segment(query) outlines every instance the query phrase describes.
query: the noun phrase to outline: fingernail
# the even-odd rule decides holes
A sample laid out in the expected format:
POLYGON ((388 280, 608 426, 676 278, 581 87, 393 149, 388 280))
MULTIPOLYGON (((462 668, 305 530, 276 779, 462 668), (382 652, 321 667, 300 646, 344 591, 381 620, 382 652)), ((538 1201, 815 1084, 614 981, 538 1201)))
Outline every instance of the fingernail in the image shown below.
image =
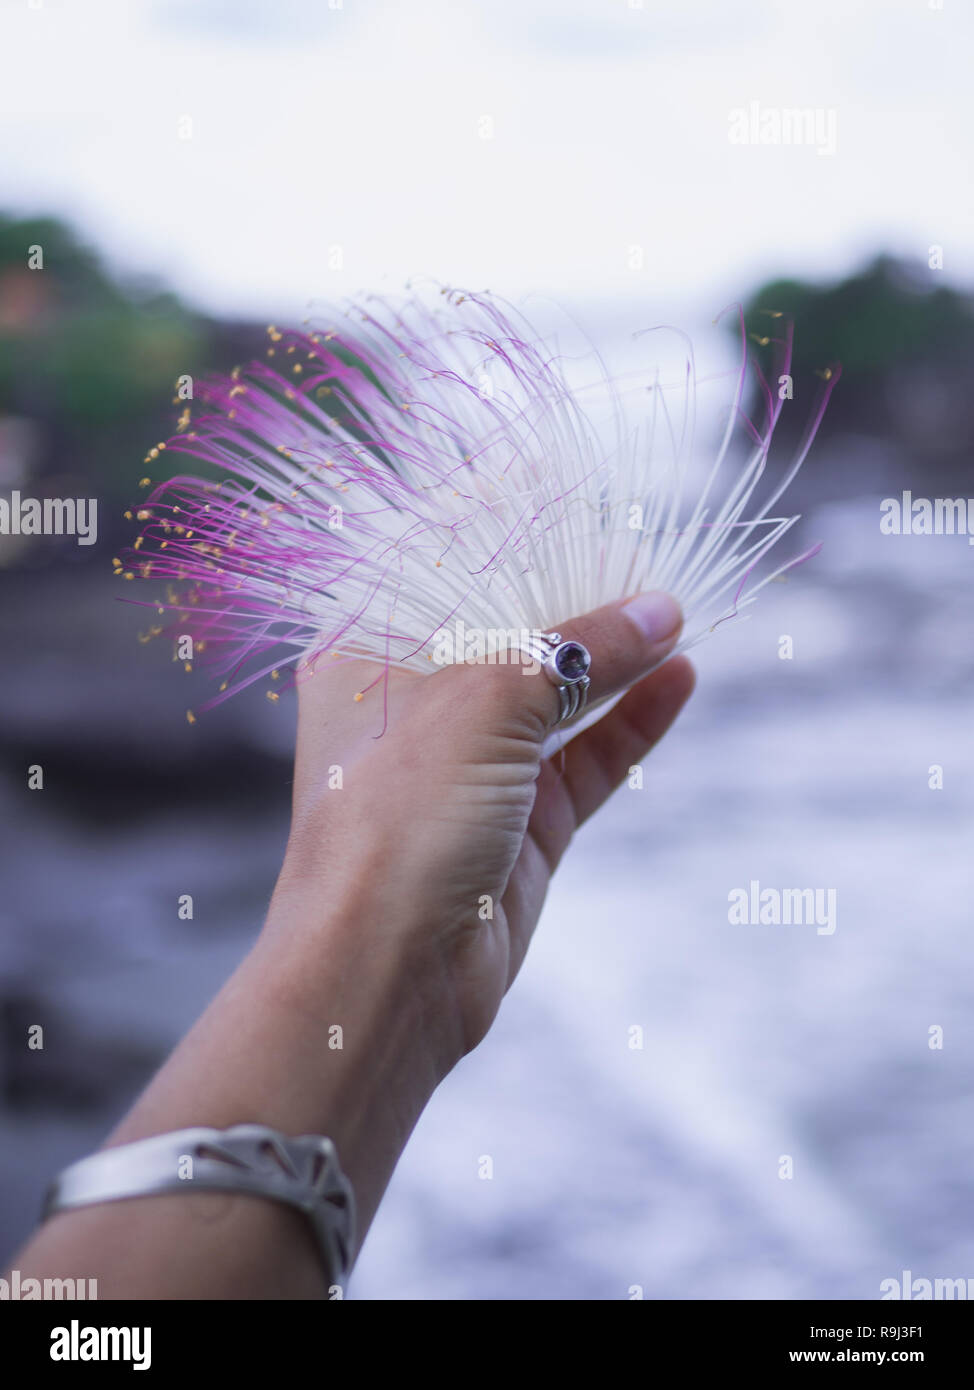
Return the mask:
POLYGON ((682 622, 682 613, 679 605, 671 595, 660 590, 637 595, 624 605, 622 610, 633 622, 649 642, 658 643, 673 634, 682 622))

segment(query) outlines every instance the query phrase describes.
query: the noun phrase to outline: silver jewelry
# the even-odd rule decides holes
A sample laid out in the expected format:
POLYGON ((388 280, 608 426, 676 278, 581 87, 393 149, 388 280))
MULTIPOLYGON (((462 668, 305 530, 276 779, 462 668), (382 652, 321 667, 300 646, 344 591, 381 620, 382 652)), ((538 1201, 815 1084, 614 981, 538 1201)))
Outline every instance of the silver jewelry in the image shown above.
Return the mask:
POLYGON ((591 656, 587 648, 577 641, 563 639, 559 632, 532 633, 527 648, 528 652, 540 665, 545 674, 558 690, 560 701, 559 715, 556 724, 564 722, 582 711, 586 705, 590 683, 591 656))
POLYGON ((355 1235, 355 1207, 353 1190, 340 1168, 335 1147, 328 1138, 310 1135, 290 1138, 262 1125, 239 1125, 229 1129, 188 1128, 100 1151, 69 1166, 50 1185, 43 1208, 44 1220, 59 1211, 94 1203, 163 1193, 202 1190, 253 1194, 286 1203, 300 1209, 310 1220, 329 1285, 342 1284, 349 1270, 355 1235))

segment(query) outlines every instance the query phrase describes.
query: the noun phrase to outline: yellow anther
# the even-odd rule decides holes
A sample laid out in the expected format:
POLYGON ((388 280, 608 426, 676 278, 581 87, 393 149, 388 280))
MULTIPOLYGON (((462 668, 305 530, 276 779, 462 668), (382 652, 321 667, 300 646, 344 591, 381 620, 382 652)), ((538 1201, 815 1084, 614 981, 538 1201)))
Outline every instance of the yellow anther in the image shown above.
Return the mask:
POLYGON ((191 710, 187 710, 186 714, 187 722, 190 724, 194 724, 196 721, 196 717, 191 710))

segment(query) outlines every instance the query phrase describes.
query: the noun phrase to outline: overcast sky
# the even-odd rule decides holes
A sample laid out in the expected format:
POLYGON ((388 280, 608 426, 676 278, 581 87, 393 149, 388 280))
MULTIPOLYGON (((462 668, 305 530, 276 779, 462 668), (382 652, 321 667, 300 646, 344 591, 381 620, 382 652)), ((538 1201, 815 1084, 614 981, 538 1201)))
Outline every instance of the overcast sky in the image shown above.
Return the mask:
POLYGON ((219 0, 3 0, 0 4, 0 209, 60 212, 126 268, 156 272, 199 303, 222 311, 282 315, 362 287, 399 287, 412 272, 517 296, 538 289, 575 302, 649 306, 638 318, 713 312, 774 272, 840 274, 880 247, 923 257, 940 242, 951 279, 974 282, 971 161, 973 21, 961 0, 820 0, 465 0, 219 0), (802 145, 734 143, 733 111, 755 111, 768 121, 784 107, 817 112, 819 136, 802 145))

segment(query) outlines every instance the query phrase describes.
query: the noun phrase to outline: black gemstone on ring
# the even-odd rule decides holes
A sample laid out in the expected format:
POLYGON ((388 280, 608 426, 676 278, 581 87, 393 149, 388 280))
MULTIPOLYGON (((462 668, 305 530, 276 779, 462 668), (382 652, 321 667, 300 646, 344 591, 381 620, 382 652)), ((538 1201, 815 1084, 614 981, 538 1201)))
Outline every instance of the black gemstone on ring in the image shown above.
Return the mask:
POLYGON ((567 682, 579 682, 587 673, 591 664, 590 654, 584 646, 576 642, 567 642, 561 646, 555 654, 554 663, 559 675, 567 682))

